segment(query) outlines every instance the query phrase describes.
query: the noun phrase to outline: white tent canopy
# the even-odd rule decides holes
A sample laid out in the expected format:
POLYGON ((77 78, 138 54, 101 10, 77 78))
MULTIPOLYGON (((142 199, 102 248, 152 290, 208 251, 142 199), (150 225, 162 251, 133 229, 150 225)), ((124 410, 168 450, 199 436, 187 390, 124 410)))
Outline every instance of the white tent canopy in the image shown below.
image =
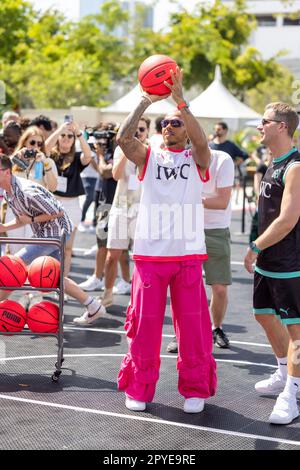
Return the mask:
POLYGON ((227 119, 257 119, 261 116, 249 107, 244 104, 231 94, 227 88, 222 84, 221 70, 218 64, 216 68, 214 81, 197 97, 190 103, 191 112, 197 117, 220 119, 222 118, 227 119))
MULTIPOLYGON (((139 102, 141 95, 141 93, 139 85, 136 85, 131 91, 111 105, 107 107, 100 110, 105 113, 120 113, 129 114, 139 102)), ((146 109, 146 114, 164 115, 175 110, 175 104, 165 99, 158 102, 152 104, 146 109)))

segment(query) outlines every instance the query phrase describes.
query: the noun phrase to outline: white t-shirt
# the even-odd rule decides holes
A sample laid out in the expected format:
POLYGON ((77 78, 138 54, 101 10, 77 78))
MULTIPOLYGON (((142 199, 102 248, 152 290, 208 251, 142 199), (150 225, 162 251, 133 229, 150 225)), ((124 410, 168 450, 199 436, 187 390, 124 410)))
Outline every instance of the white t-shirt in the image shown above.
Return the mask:
POLYGON ((204 235, 203 207, 202 200, 203 178, 193 158, 191 149, 185 148, 175 151, 167 148, 163 149, 152 149, 148 147, 146 162, 141 178, 142 184, 142 193, 136 228, 133 255, 133 259, 138 260, 163 261, 171 261, 195 259, 203 260, 207 259, 204 235))
MULTIPOLYGON (((210 198, 217 196, 217 188, 221 188, 233 186, 234 182, 234 164, 230 155, 222 151, 211 150, 212 157, 209 169, 210 177, 209 181, 204 184, 203 189, 203 197, 210 198)), ((209 209, 204 209, 204 229, 229 228, 231 221, 231 200, 225 210, 209 209)))

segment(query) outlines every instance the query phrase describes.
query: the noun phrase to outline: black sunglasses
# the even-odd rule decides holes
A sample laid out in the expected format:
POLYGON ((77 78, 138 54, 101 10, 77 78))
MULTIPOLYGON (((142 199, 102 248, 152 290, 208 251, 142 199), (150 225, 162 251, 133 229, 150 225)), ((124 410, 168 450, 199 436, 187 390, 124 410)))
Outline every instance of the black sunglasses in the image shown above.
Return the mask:
POLYGON ((143 132, 145 132, 146 128, 144 127, 138 127, 138 131, 142 133, 143 132))
POLYGON ((270 119, 265 119, 263 118, 261 122, 262 126, 271 122, 275 122, 280 123, 285 121, 270 119))
POLYGON ((184 125, 184 122, 178 119, 170 119, 172 120, 167 119, 163 119, 161 122, 161 124, 162 128, 166 128, 169 124, 173 127, 178 128, 184 125))
POLYGON ((43 142, 34 140, 30 140, 32 141, 29 141, 29 143, 31 146, 35 146, 36 145, 40 148, 42 148, 43 144, 43 142))
POLYGON ((69 139, 75 138, 74 137, 74 135, 72 134, 61 134, 61 136, 62 138, 67 137, 69 139))

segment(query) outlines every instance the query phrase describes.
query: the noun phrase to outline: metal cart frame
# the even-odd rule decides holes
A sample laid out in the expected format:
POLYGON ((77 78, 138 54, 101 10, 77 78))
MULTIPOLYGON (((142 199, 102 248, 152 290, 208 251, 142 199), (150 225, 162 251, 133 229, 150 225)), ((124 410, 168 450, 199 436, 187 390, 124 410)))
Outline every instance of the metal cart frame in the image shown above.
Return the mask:
MULTIPOLYGON (((64 342, 63 333, 63 320, 64 316, 63 312, 64 306, 64 252, 66 236, 64 230, 60 238, 34 238, 28 239, 20 238, 0 237, 0 245, 10 243, 8 244, 25 245, 51 245, 55 246, 59 249, 61 261, 60 262, 60 277, 59 288, 37 288, 33 287, 29 284, 25 284, 21 287, 12 287, 8 286, 4 289, 15 291, 31 291, 54 292, 58 294, 59 302, 59 324, 57 333, 35 333, 28 330, 24 330, 20 332, 9 332, 9 336, 13 336, 17 335, 24 336, 53 336, 57 338, 58 347, 57 358, 55 365, 55 370, 51 378, 54 383, 58 382, 61 372, 62 363, 64 362, 63 351, 63 340, 64 342)), ((0 331, 0 336, 7 336, 8 334, 0 331)))

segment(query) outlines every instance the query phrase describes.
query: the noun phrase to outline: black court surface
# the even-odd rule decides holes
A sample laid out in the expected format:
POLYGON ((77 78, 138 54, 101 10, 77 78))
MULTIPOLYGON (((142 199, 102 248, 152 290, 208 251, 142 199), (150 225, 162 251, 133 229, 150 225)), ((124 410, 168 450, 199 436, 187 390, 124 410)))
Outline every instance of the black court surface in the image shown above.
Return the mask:
MULTIPOLYGON (((232 261, 233 283, 229 295, 229 306, 224 328, 231 340, 231 349, 225 350, 215 348, 214 353, 218 369, 218 388, 216 396, 208 400, 202 413, 195 415, 188 415, 183 412, 183 399, 177 390, 176 355, 168 354, 165 347, 174 335, 169 308, 166 313, 163 330, 160 377, 155 397, 145 413, 135 413, 125 409, 123 393, 117 391, 116 380, 122 357, 128 348, 124 331, 125 312, 129 296, 116 296, 116 305, 109 308, 106 316, 88 327, 77 327, 72 322, 73 318, 80 315, 83 310, 74 300, 65 304, 65 339, 63 372, 58 383, 52 383, 51 377, 56 359, 56 339, 31 336, 0 337, 1 357, 6 357, 0 361, 0 449, 77 450, 221 450, 228 449, 247 450, 300 449, 300 418, 287 426, 270 425, 267 421, 276 397, 264 397, 257 395, 254 389, 255 382, 269 376, 275 369, 275 359, 260 326, 254 321, 251 313, 252 279, 244 269, 242 261, 248 242, 248 236, 237 233, 240 229, 240 212, 234 212, 232 230, 232 261)), ((72 266, 71 278, 81 283, 92 270, 94 261, 83 256, 83 251, 94 243, 94 234, 78 234, 72 266)))

